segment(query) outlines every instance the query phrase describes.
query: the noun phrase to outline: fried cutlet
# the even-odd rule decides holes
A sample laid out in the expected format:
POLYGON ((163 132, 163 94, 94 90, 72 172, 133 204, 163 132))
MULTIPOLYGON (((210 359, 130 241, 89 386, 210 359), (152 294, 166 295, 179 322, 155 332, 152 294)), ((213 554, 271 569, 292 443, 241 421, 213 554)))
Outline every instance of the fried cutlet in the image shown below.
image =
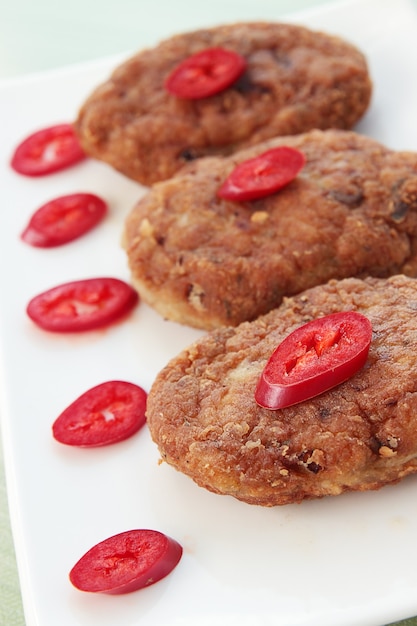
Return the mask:
POLYGON ((155 47, 141 51, 118 67, 106 82, 98 86, 82 106, 74 126, 86 153, 109 164, 127 176, 145 185, 171 177, 184 163, 201 156, 230 153, 246 145, 256 143, 272 136, 300 133, 315 128, 352 128, 369 106, 372 86, 365 57, 355 46, 335 36, 284 23, 237 23, 199 30, 173 36, 155 47), (188 100, 171 95, 164 86, 166 79, 178 64, 191 55, 212 47, 220 47, 239 53, 247 62, 247 69, 238 80, 218 94, 196 100, 188 100))
POLYGON ((283 298, 333 278, 374 276, 383 277, 399 273, 417 276, 417 154, 391 151, 374 140, 350 131, 333 130, 321 131, 316 130, 301 135, 274 139, 229 157, 207 157, 187 166, 171 180, 157 184, 140 200, 127 219, 124 236, 124 243, 134 284, 143 298, 164 317, 191 326, 208 329, 254 319, 279 305, 283 298), (279 191, 263 199, 241 202, 220 199, 216 194, 223 181, 237 164, 274 146, 290 145, 304 152, 306 163, 296 179, 279 191))
POLYGON ((199 485, 215 493, 229 495, 251 504, 274 506, 351 491, 373 490, 397 481, 417 470, 417 280, 400 275, 384 279, 375 278, 334 280, 285 300, 281 306, 254 321, 212 331, 178 355, 159 373, 148 396, 147 419, 151 434, 159 448, 162 459, 190 477, 199 485), (272 351, 293 330, 306 322, 336 311, 358 311, 370 320, 374 331, 366 364, 346 382, 312 399, 277 411, 261 408, 255 401, 254 395, 258 379, 272 351))

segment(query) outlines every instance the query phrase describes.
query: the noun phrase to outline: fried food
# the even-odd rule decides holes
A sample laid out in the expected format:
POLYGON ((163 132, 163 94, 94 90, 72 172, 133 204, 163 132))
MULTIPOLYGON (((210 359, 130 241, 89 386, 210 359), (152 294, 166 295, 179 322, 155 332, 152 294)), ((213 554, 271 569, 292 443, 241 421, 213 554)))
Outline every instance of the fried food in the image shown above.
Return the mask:
POLYGON ((127 219, 123 238, 134 285, 144 299, 164 317, 191 326, 208 329, 254 319, 279 305, 282 299, 333 278, 376 276, 383 277, 399 273, 417 276, 417 154, 391 151, 374 140, 350 131, 335 130, 314 131, 300 135, 273 139, 229 157, 207 157, 190 164, 170 180, 157 184, 140 200, 127 219), (302 151, 306 158, 306 164, 296 179, 276 193, 262 199, 243 202, 222 200, 216 196, 217 190, 237 163, 280 145, 292 146, 302 151))
POLYGON ((150 432, 160 451, 162 459, 193 479, 197 484, 217 494, 230 495, 247 503, 268 506, 281 505, 353 491, 374 490, 397 481, 417 471, 417 280, 403 276, 396 276, 386 279, 377 278, 333 280, 284 301, 280 307, 254 321, 215 330, 198 340, 175 358, 159 373, 148 396, 147 417, 150 432), (291 331, 308 321, 336 311, 358 311, 371 320, 373 336, 366 364, 353 377, 321 395, 293 406, 275 411, 262 408, 255 403, 254 394, 258 379, 272 351, 291 331))
POLYGON ((365 56, 356 47, 340 38, 294 25, 277 23, 236 23, 177 35, 162 42, 154 48, 141 51, 118 67, 106 82, 98 86, 82 106, 74 126, 86 153, 109 164, 127 176, 145 185, 169 178, 185 163, 198 157, 219 153, 228 154, 246 145, 256 143, 272 136, 300 133, 315 128, 352 128, 369 107, 372 85, 365 56), (168 93, 164 86, 165 79, 179 63, 189 56, 210 47, 222 47, 237 52, 247 60, 247 70, 236 82, 217 95, 196 100, 180 99, 168 93))

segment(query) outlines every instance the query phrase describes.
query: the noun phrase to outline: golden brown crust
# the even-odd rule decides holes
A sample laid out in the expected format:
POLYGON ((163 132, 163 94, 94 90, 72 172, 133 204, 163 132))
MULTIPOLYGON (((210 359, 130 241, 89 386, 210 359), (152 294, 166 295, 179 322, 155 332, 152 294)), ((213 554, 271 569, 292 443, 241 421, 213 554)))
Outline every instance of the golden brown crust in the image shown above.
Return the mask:
POLYGON ((110 78, 93 92, 81 108, 75 127, 85 151, 92 156, 107 162, 127 176, 147 185, 169 177, 190 159, 214 153, 227 154, 245 145, 278 135, 295 134, 314 128, 351 128, 363 114, 369 105, 372 87, 365 58, 354 46, 336 37, 294 25, 275 23, 237 23, 177 35, 160 43, 157 47, 140 52, 117 68, 110 78), (247 59, 248 69, 238 82, 218 95, 196 101, 181 100, 167 93, 163 86, 165 79, 175 66, 189 55, 211 46, 222 46, 240 53, 247 59))
POLYGON ((163 459, 192 478, 197 484, 219 494, 231 495, 250 504, 273 506, 355 490, 363 491, 379 488, 417 471, 417 281, 403 276, 397 276, 387 279, 345 279, 314 288, 284 302, 281 307, 253 322, 213 331, 176 357, 160 372, 149 394, 147 416, 152 437, 159 447, 163 459), (339 310, 356 310, 367 316, 373 325, 373 336, 367 364, 348 381, 313 399, 283 410, 273 411, 260 408, 253 399, 256 383, 269 356, 281 340, 296 327, 314 318, 339 310))
POLYGON ((200 159, 186 167, 172 179, 158 184, 138 203, 127 219, 124 240, 134 283, 143 298, 165 317, 192 326, 208 329, 253 319, 279 305, 284 296, 295 294, 333 278, 370 275, 384 277, 398 273, 417 275, 417 154, 393 152, 371 139, 350 131, 327 130, 274 139, 227 158, 215 157, 200 159), (235 164, 270 147, 286 144, 304 151, 307 163, 297 178, 284 189, 262 200, 240 203, 221 200, 216 197, 217 190, 235 164))

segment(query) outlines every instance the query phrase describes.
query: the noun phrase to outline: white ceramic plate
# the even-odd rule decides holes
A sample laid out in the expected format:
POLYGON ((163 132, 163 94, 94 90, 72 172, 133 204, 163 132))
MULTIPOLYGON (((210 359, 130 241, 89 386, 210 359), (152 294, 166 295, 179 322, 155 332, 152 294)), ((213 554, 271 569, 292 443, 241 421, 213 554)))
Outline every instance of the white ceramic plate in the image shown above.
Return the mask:
MULTIPOLYGON (((114 59, 3 84, 0 95, 2 128, 0 186, 3 198, 0 215, 1 283, 1 411, 11 515, 28 626, 126 626, 130 625, 215 626, 360 626, 379 625, 417 614, 416 478, 374 493, 354 494, 272 509, 259 508, 206 492, 167 465, 158 465, 158 454, 145 428, 128 441, 102 449, 78 450, 59 445, 51 437, 51 425, 58 413, 87 388, 111 378, 127 379, 149 389, 155 374, 170 358, 202 333, 164 321, 142 303, 128 320, 107 330, 76 336, 60 336, 40 331, 27 319, 24 310, 29 299, 42 290, 68 280, 106 274, 129 280, 126 261, 119 244, 123 219, 144 190, 103 165, 90 160, 62 173, 31 180, 12 173, 7 163, 14 146, 30 132, 53 123, 71 120, 85 97, 121 59, 114 59), (140 527, 158 529, 171 535, 184 545, 184 557, 171 575, 148 589, 120 597, 85 594, 74 589, 68 581, 68 571, 80 556, 95 543, 117 532, 140 527), (29 248, 18 237, 34 209, 56 195, 82 190, 96 192, 109 200, 110 216, 99 228, 82 239, 61 248, 44 250, 29 248)), ((404 0, 355 0, 293 17, 295 21, 345 36, 366 51, 375 84, 373 104, 358 129, 397 149, 417 148, 417 18, 413 5, 404 0)), ((239 19, 278 19, 273 0, 240 3, 230 0, 210 2, 211 24, 239 19)), ((153 24, 154 42, 169 33, 203 25, 196 12, 187 13, 185 0, 176 21, 157 22, 158 7, 150 6, 141 28, 146 31, 146 20, 153 24)))

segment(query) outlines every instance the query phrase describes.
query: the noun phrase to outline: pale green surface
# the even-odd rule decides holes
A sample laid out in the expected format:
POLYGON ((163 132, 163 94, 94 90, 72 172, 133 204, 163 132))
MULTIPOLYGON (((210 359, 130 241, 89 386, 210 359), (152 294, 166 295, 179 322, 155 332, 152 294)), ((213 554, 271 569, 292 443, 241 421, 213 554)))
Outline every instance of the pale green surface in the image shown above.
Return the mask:
MULTIPOLYGON (((183 5, 188 8, 182 11, 181 20, 186 24, 194 19, 201 16, 202 23, 210 21, 210 2, 196 2, 194 11, 189 10, 190 3, 182 0, 153 0, 153 4, 158 2, 164 9, 160 12, 147 10, 148 0, 104 0, 97 2, 90 0, 73 0, 66 2, 59 0, 0 0, 0 78, 14 76, 99 58, 137 48, 138 34, 144 34, 144 14, 146 18, 146 28, 150 38, 153 24, 163 12, 165 22, 170 23, 170 15, 177 15, 183 5)), ((271 4, 276 7, 277 13, 283 14, 324 4, 332 0, 271 0, 271 4)), ((246 8, 256 6, 257 0, 232 0, 228 6, 238 5, 243 17, 246 8)), ((227 6, 224 13, 227 21, 227 6)))
MULTIPOLYGON (((73 0, 67 3, 56 0, 15 0, 8 2, 0 0, 0 80, 101 58, 137 48, 138 32, 143 37, 141 26, 146 5, 143 0, 125 0, 93 2, 89 0, 73 0)), ((0 626, 24 626, 24 620, 8 513, 3 464, 3 452, 0 445, 0 626)), ((299 10, 325 4, 332 0, 275 0, 276 11, 283 15, 299 10)), ((164 5, 164 13, 175 10, 182 3, 173 1, 167 3, 161 0, 164 5)), ((195 4, 210 19, 210 2, 195 4)), ((417 617, 400 622, 401 626, 417 626, 417 617)), ((243 10, 258 0, 239 0, 243 10)))

